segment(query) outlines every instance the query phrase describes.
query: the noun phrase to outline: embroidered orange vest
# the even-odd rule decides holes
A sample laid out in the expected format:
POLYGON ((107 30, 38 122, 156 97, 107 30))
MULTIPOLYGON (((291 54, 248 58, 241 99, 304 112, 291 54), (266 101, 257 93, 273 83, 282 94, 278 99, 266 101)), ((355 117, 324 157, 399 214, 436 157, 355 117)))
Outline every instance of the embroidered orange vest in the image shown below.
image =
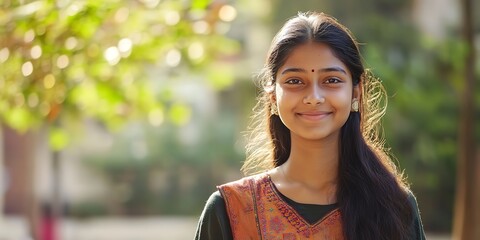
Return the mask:
POLYGON ((269 175, 265 174, 260 174, 240 179, 237 181, 225 184, 218 187, 225 201, 234 240, 235 239, 241 240, 250 239, 262 239, 266 240, 279 239, 298 240, 303 239, 334 240, 343 240, 340 210, 335 209, 316 223, 310 224, 303 219, 294 209, 283 200, 275 189, 269 175))

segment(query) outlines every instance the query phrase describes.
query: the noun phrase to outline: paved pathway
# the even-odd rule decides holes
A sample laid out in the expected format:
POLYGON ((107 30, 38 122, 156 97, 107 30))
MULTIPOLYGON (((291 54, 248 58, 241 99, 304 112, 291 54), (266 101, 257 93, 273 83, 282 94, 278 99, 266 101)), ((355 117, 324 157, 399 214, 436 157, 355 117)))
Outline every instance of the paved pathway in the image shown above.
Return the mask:
POLYGON ((81 222, 77 221, 65 221, 63 228, 63 235, 65 240, 189 240, 193 239, 197 221, 197 219, 189 217, 167 217, 165 218, 142 218, 114 219, 110 218, 106 219, 99 219, 81 222))
POLYGON ((1 219, 0 217, 0 240, 30 240, 29 238, 29 234, 26 228, 27 224, 24 220, 24 218, 18 217, 5 217, 3 215, 1 219))

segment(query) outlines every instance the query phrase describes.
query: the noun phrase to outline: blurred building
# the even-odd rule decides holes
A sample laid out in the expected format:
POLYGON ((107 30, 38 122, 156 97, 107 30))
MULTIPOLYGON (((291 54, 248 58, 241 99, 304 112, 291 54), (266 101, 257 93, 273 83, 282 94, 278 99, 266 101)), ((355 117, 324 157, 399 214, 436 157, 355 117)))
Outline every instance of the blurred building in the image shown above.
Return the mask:
POLYGON ((414 0, 413 3, 413 18, 420 30, 433 38, 441 39, 445 37, 449 29, 454 28, 460 25, 460 12, 459 1, 447 0, 414 0))

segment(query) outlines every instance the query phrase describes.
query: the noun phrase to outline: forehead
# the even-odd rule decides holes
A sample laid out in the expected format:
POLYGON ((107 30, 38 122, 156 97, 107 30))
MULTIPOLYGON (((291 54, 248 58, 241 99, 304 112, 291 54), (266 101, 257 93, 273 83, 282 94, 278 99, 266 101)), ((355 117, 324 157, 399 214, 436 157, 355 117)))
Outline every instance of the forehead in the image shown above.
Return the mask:
POLYGON ((337 67, 342 68, 350 77, 351 75, 347 67, 340 59, 336 57, 332 49, 328 45, 323 43, 318 43, 310 42, 298 46, 293 49, 287 57, 285 62, 278 70, 277 74, 281 73, 283 69, 290 68, 302 68, 308 71, 312 69, 318 70, 317 69, 337 67))

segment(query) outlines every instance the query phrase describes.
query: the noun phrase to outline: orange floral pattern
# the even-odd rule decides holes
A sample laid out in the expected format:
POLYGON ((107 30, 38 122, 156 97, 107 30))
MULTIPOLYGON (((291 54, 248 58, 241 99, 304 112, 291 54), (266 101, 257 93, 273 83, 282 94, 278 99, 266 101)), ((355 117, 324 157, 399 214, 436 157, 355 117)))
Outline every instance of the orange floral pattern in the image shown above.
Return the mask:
POLYGON ((289 205, 284 201, 276 191, 268 174, 261 174, 244 178, 240 180, 222 185, 218 187, 225 200, 234 239, 287 239, 291 240, 296 239, 313 239, 344 240, 343 236, 341 222, 341 215, 338 209, 334 210, 314 224, 310 224, 304 219, 289 205))

